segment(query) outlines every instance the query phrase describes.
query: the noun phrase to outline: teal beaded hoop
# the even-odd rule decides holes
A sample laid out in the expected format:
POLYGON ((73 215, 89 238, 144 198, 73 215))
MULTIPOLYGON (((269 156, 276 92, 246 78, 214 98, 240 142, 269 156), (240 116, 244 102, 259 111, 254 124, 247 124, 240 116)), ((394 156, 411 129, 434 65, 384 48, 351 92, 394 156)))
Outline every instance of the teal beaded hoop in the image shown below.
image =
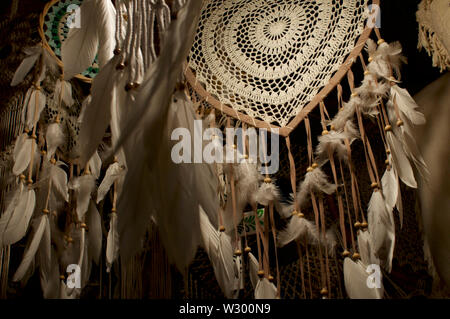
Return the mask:
MULTIPOLYGON (((69 6, 73 5, 80 6, 83 0, 53 0, 48 3, 41 14, 40 23, 40 34, 45 48, 49 50, 57 59, 60 66, 62 66, 61 57, 61 44, 67 36, 69 31, 67 20, 70 15, 68 11, 69 6)), ((91 82, 93 78, 97 75, 99 70, 96 58, 92 66, 80 74, 75 77, 86 82, 91 82)))

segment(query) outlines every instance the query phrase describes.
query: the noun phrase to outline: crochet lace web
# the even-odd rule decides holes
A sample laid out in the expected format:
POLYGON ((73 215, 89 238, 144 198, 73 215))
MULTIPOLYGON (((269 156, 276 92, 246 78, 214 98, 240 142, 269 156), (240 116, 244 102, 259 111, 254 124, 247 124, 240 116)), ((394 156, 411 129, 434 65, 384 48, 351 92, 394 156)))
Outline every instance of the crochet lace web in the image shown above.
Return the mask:
POLYGON ((207 91, 217 98, 220 102, 250 116, 282 127, 287 125, 330 79, 334 72, 338 70, 345 58, 351 51, 364 28, 366 0, 295 0, 291 1, 269 0, 206 0, 203 5, 203 10, 194 44, 189 57, 190 66, 195 72, 197 80, 203 83, 207 91))

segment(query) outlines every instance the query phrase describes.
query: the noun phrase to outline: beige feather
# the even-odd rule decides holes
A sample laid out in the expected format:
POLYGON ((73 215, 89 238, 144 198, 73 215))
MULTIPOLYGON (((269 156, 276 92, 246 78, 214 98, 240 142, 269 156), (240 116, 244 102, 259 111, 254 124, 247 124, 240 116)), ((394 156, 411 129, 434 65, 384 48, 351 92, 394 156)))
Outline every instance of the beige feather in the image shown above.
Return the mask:
POLYGON ((384 289, 382 285, 381 288, 369 288, 367 284, 368 276, 370 275, 366 272, 366 268, 360 261, 354 262, 348 257, 344 259, 344 264, 343 268, 345 288, 348 296, 352 299, 383 299, 384 289))

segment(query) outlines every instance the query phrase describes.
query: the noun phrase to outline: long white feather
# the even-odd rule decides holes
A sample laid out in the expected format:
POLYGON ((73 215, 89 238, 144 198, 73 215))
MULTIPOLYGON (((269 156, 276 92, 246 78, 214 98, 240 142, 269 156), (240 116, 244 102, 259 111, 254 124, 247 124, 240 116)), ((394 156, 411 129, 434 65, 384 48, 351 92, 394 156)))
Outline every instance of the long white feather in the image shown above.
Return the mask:
POLYGON ((50 170, 49 176, 51 180, 52 184, 52 187, 56 192, 58 194, 67 202, 69 201, 68 186, 67 177, 66 173, 60 166, 64 165, 64 163, 59 161, 54 164, 51 165, 50 170))
POLYGON ((369 288, 369 285, 367 283, 370 274, 366 272, 366 268, 361 261, 354 262, 348 257, 344 259, 344 264, 343 268, 345 288, 348 296, 352 299, 383 299, 384 289, 382 285, 380 288, 369 288))
POLYGON ((361 258, 362 263, 365 265, 375 264, 379 264, 379 260, 375 255, 374 251, 372 247, 372 243, 370 233, 367 231, 363 231, 359 230, 357 234, 357 238, 358 248, 361 258))
POLYGON ((391 153, 393 166, 397 173, 400 179, 408 186, 412 188, 417 188, 417 182, 414 176, 414 173, 409 160, 408 159, 403 148, 403 146, 393 132, 388 131, 386 134, 386 140, 388 144, 391 153))
POLYGON ((235 284, 238 279, 235 275, 234 269, 235 265, 233 258, 233 249, 231 243, 231 238, 225 233, 217 231, 213 226, 204 210, 200 207, 199 211, 200 215, 200 228, 203 239, 203 243, 210 258, 213 265, 214 271, 219 285, 227 298, 231 298, 233 296, 233 292, 235 288, 235 284))
POLYGON ((26 119, 25 123, 29 129, 33 128, 39 120, 41 114, 46 105, 46 97, 44 93, 40 90, 35 89, 31 92, 26 108, 22 111, 26 111, 26 119))
POLYGON ((26 57, 21 63, 17 69, 14 75, 10 85, 15 86, 23 82, 23 81, 30 71, 35 65, 41 55, 43 50, 41 45, 37 45, 37 46, 25 49, 24 51, 27 56, 26 57))
POLYGON ((35 200, 35 191, 32 189, 23 189, 19 194, 15 201, 10 204, 14 205, 12 211, 11 208, 7 209, 8 214, 5 213, 0 220, 0 230, 4 229, 0 243, 3 245, 11 245, 23 238, 26 233, 36 203, 35 200))
POLYGON ((36 253, 38 249, 48 221, 48 215, 44 215, 40 217, 39 222, 29 246, 27 248, 25 252, 21 262, 16 272, 13 277, 13 281, 21 281, 31 264, 34 260, 36 253))
POLYGON ((97 197, 96 202, 98 203, 103 200, 105 196, 108 192, 113 184, 117 179, 125 174, 125 170, 117 161, 109 166, 101 183, 97 191, 97 197))
POLYGON ((14 158, 13 174, 19 175, 29 166, 31 159, 32 148, 36 149, 36 143, 34 139, 28 137, 26 133, 23 133, 18 139, 15 145, 13 158, 14 158))
POLYGON ((92 65, 98 52, 99 66, 102 68, 109 60, 112 56, 115 43, 114 37, 115 27, 115 10, 110 0, 85 0, 80 7, 80 15, 81 23, 80 28, 71 28, 67 38, 63 43, 61 49, 62 61, 64 65, 64 76, 65 80, 71 79, 73 76, 82 72, 92 65))
POLYGON ((95 178, 91 175, 84 175, 79 177, 75 178, 69 182, 69 188, 75 191, 76 200, 77 204, 76 210, 77 214, 79 220, 83 220, 84 215, 88 208, 91 195, 95 187, 95 178))
POLYGON ((371 246, 375 254, 380 260, 383 267, 390 273, 392 266, 392 261, 395 243, 395 226, 392 211, 388 211, 382 195, 380 191, 374 191, 370 200, 368 208, 368 217, 369 231, 371 238, 371 246))

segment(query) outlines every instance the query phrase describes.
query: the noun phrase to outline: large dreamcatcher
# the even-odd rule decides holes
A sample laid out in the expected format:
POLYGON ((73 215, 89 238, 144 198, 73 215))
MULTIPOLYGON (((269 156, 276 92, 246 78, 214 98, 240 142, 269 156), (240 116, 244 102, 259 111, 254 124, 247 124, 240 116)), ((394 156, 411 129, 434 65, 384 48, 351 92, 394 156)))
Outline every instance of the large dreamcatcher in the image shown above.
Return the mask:
MULTIPOLYGON (((310 288, 318 290, 323 298, 333 297, 330 276, 330 258, 338 253, 343 255, 343 276, 349 298, 383 298, 382 281, 372 288, 367 285, 369 266, 391 271, 395 240, 394 211, 403 214, 399 182, 416 189, 416 172, 426 177, 427 171, 411 133, 415 125, 423 124, 425 120, 407 91, 399 87, 401 48, 398 43, 387 44, 376 29, 377 43, 370 38, 374 25, 373 16, 364 0, 278 1, 173 1, 169 7, 164 0, 136 0, 122 1, 80 0, 80 27, 67 32, 60 24, 67 19, 68 1, 52 1, 41 16, 43 43, 26 51, 27 56, 17 71, 12 84, 20 83, 34 66, 34 80, 24 104, 24 130, 15 143, 12 172, 15 177, 13 198, 0 219, 1 245, 11 245, 22 239, 31 227, 30 240, 14 280, 25 279, 34 261, 39 266, 44 297, 78 297, 89 280, 91 265, 104 256, 108 272, 117 262, 118 256, 127 261, 143 248, 143 239, 151 224, 155 224, 170 261, 184 274, 200 245, 208 253, 218 284, 227 298, 237 297, 242 288, 243 272, 247 270, 255 298, 278 298, 282 290, 278 260, 279 248, 295 241, 302 261, 302 252, 313 246, 320 260, 320 285, 310 288), (223 140, 216 134, 209 136, 213 148, 241 160, 233 163, 175 163, 171 154, 175 143, 171 135, 176 128, 186 128, 194 137, 198 129, 193 120, 202 120, 204 127, 225 132, 227 128, 238 127, 246 134, 254 127, 280 133, 262 145, 268 148, 278 136, 284 137, 289 160, 289 171, 291 191, 281 196, 278 185, 260 160, 250 157, 248 134, 240 141, 223 140), (307 171, 298 177, 289 133, 302 128, 306 131, 307 171), (76 117, 75 140, 76 150, 68 152, 66 147, 68 135, 62 124, 62 109, 75 106, 82 111, 76 117), (354 141, 361 143, 370 185, 360 185, 352 155, 354 141), (72 93, 73 77, 84 80, 93 78, 90 94, 81 103, 72 93), (338 208, 338 230, 327 227, 325 198, 333 200, 338 208), (64 271, 70 264, 79 266, 81 286, 74 288, 67 284, 64 271), (385 169, 377 166, 375 151, 371 144, 376 137, 384 145, 385 169), (316 108, 322 132, 315 140, 309 115, 316 108), (368 118, 379 125, 379 136, 368 136, 365 125, 368 118), (362 83, 356 83, 353 72, 358 64, 364 73, 362 83), (365 204, 360 195, 363 188, 372 191, 371 199, 365 204), (102 247, 102 221, 107 220, 106 247, 102 247), (55 117, 41 118, 42 110, 55 109, 55 117), (249 245, 250 235, 257 242, 254 250, 249 245), (337 97, 331 108, 326 96, 337 97), (277 228, 278 219, 284 219, 285 228, 277 228)), ((306 285, 306 276, 302 267, 302 284, 306 285)), ((380 2, 372 1, 373 11, 380 2)))

